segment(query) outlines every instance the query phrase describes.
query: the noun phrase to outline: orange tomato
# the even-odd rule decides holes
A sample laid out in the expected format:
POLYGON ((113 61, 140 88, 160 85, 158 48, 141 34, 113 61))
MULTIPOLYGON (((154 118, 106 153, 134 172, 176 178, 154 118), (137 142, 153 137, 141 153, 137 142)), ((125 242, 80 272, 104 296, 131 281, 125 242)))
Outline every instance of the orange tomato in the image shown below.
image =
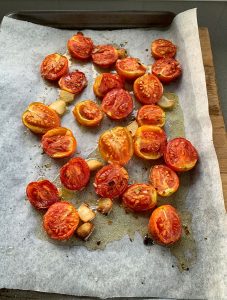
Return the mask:
POLYGON ((159 78, 160 81, 167 84, 175 80, 179 77, 180 77, 182 73, 182 69, 180 63, 176 60, 172 58, 162 58, 164 59, 160 59, 155 62, 152 67, 152 73, 159 78))
POLYGON ((140 61, 138 58, 126 57, 126 58, 119 60, 117 60, 116 65, 116 69, 118 74, 127 80, 134 80, 139 77, 145 74, 146 70, 146 66, 140 63, 140 61))
POLYGON ((90 58, 94 46, 92 41, 91 38, 84 36, 82 32, 78 32, 78 33, 72 36, 68 41, 67 46, 70 54, 75 58, 81 60, 86 60, 90 58))
POLYGON ((99 106, 93 101, 89 100, 85 100, 76 104, 73 110, 74 117, 75 117, 78 122, 82 125, 87 126, 95 126, 99 125, 103 118, 103 113, 99 106))
POLYGON ((171 41, 163 39, 156 39, 158 40, 154 40, 151 45, 151 53, 154 58, 157 59, 168 57, 174 57, 176 54, 177 48, 171 41))
POLYGON ((112 89, 119 88, 119 89, 124 87, 124 82, 122 78, 117 74, 109 73, 103 73, 96 77, 93 87, 93 88, 95 95, 101 98, 105 96, 108 92, 112 90, 112 89))
POLYGON ((42 63, 40 67, 41 76, 48 80, 50 80, 54 81, 59 79, 68 72, 68 59, 64 56, 60 54, 56 53, 46 56, 42 63))
POLYGON ((87 85, 87 81, 86 77, 84 73, 79 71, 75 71, 62 76, 58 83, 61 89, 69 92, 76 95, 80 93, 87 85))
POLYGON ((138 111, 136 119, 139 126, 146 125, 153 125, 161 127, 164 126, 165 122, 165 113, 159 106, 151 104, 152 105, 145 105, 141 107, 138 111))
POLYGON ((96 45, 92 52, 92 59, 95 64, 103 68, 108 68, 110 67, 117 61, 118 57, 118 52, 116 48, 115 48, 111 45, 98 45, 97 47, 96 45))

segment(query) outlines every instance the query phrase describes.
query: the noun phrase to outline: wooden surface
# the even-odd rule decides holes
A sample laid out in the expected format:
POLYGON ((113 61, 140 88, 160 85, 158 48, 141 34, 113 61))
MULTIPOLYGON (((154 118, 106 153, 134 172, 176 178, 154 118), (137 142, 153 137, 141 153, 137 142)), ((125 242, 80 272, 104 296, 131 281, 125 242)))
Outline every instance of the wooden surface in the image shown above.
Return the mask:
MULTIPOLYGON (((212 123, 213 127, 213 139, 220 167, 221 176, 223 185, 223 190, 225 201, 225 206, 227 211, 227 135, 225 130, 224 123, 218 97, 216 84, 214 67, 210 42, 209 33, 207 28, 200 28, 199 31, 204 65, 205 69, 208 95, 209 103, 209 110, 212 123)), ((79 298, 71 296, 53 294, 30 291, 11 290, 7 289, 0 289, 0 300, 18 299, 25 300, 31 299, 48 300, 46 299, 64 300, 79 299, 79 298)))

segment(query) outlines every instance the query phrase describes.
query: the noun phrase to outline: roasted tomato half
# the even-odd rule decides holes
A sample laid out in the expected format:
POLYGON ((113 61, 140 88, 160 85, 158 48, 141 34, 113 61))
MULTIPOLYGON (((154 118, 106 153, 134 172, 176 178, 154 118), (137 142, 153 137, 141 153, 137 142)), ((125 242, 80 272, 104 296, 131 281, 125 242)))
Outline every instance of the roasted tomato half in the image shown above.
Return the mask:
POLYGON ((60 54, 56 53, 46 56, 45 58, 42 62, 40 68, 41 76, 46 79, 49 80, 55 81, 59 79, 68 72, 68 59, 64 56, 60 54))
POLYGON ((146 74, 136 79, 133 86, 134 93, 138 101, 139 101, 144 104, 154 104, 158 102, 161 98, 163 94, 163 87, 161 83, 157 77, 151 74, 146 74))
POLYGON ((123 201, 124 206, 136 212, 142 212, 147 211, 152 209, 156 206, 157 202, 157 193, 154 187, 150 185, 146 184, 134 184, 128 187, 128 188, 123 195, 122 199, 123 201))
POLYGON ((124 168, 117 164, 110 164, 105 166, 96 173, 94 184, 95 189, 96 193, 102 197, 106 198, 110 198, 112 199, 118 197, 124 193, 128 186, 128 174, 126 170, 124 168))
POLYGON ((108 162, 116 163, 121 165, 125 165, 131 158, 133 154, 133 142, 132 137, 128 129, 123 127, 116 127, 106 131, 100 136, 98 145, 100 153, 104 160, 108 162))
POLYGON ((162 205, 154 210, 151 215, 149 222, 148 228, 151 234, 153 239, 159 244, 164 245, 170 245, 176 242, 181 238, 182 232, 182 227, 180 218, 177 211, 173 206, 169 205, 162 205))
POLYGON ((76 71, 69 73, 62 77, 61 78, 58 83, 61 89, 69 92, 73 94, 79 94, 87 85, 87 81, 86 77, 84 73, 79 71, 76 71))
POLYGON ((173 58, 171 57, 175 57, 177 49, 177 48, 171 41, 163 39, 156 39, 158 40, 154 40, 151 45, 151 53, 154 58, 157 59, 168 57, 173 58))
POLYGON ((120 89, 124 87, 124 82, 122 78, 117 74, 109 73, 103 73, 96 77, 93 87, 93 88, 95 95, 101 98, 105 96, 107 93, 113 89, 117 88, 120 89))
POLYGON ((75 207, 71 204, 67 202, 59 202, 54 204, 48 209, 48 210, 44 216, 43 221, 43 225, 45 230, 49 236, 51 238, 57 240, 67 240, 73 235, 75 231, 78 226, 80 220, 79 215, 75 207))
POLYGON ((82 190, 87 184, 90 178, 90 171, 89 167, 87 163, 83 158, 78 157, 74 158, 73 158, 66 163, 60 170, 60 178, 61 182, 67 189, 72 190, 82 190))
POLYGON ((146 66, 142 64, 138 58, 126 57, 126 58, 119 60, 117 60, 116 65, 116 69, 118 74, 127 80, 134 80, 139 77, 145 74, 146 70, 146 66))
POLYGON ((68 50, 72 57, 73 57, 80 60, 88 60, 91 56, 92 51, 94 47, 93 42, 91 39, 91 38, 84 36, 82 32, 78 32, 78 33, 74 35, 69 39, 67 44, 68 50))
POLYGON ((182 73, 182 69, 180 63, 176 60, 172 58, 162 58, 164 59, 160 59, 155 62, 152 67, 152 73, 159 78, 160 81, 164 83, 169 83, 177 79, 182 73))
POLYGON ((164 165, 156 165, 152 168, 151 169, 150 174, 149 178, 150 178, 151 183, 157 191, 157 193, 161 196, 166 197, 171 195, 178 190, 179 186, 179 179, 176 173, 168 167, 164 165))
POLYGON ((118 52, 116 48, 115 48, 111 45, 97 45, 99 46, 95 46, 92 52, 92 59, 95 64, 103 68, 108 68, 110 67, 117 61, 118 57, 118 52))
POLYGON ((165 150, 164 157, 165 162, 172 170, 182 172, 190 170, 195 166, 198 159, 198 154, 194 146, 189 141, 184 138, 175 138, 167 143, 166 152, 165 150))
POLYGON ((102 109, 111 119, 118 120, 125 118, 132 112, 133 108, 133 101, 131 96, 128 91, 127 91, 123 89, 113 89, 104 96, 102 103, 102 109))
POLYGON ((43 135, 41 142, 42 146, 43 149, 46 154, 53 158, 61 158, 68 157, 75 153, 77 144, 76 140, 72 133, 69 129, 61 127, 57 127, 59 128, 52 129, 43 135))
POLYGON ((76 119, 81 125, 88 126, 95 126, 99 125, 103 118, 103 113, 99 106, 93 101, 89 100, 87 100, 77 103, 73 110, 73 114, 76 119))
POLYGON ((47 132, 49 130, 60 126, 60 119, 57 113, 52 109, 46 105, 42 103, 38 102, 34 102, 28 105, 28 107, 22 116, 22 120, 23 124, 33 132, 39 134, 43 134, 47 132))
POLYGON ((167 140, 167 138, 165 132, 161 128, 157 126, 144 125, 140 127, 139 127, 136 132, 134 138, 134 146, 135 154, 140 157, 146 159, 156 159, 160 158, 163 154, 166 146, 167 140))
POLYGON ((164 126, 165 122, 165 113, 158 105, 154 105, 153 104, 149 105, 145 105, 141 107, 138 111, 136 119, 139 126, 146 125, 153 125, 161 127, 164 126))
POLYGON ((50 206, 56 202, 60 201, 60 197, 58 191, 58 190, 54 184, 47 180, 41 180, 43 181, 31 182, 27 185, 26 192, 27 197, 30 202, 35 208, 40 210, 49 208, 50 206))

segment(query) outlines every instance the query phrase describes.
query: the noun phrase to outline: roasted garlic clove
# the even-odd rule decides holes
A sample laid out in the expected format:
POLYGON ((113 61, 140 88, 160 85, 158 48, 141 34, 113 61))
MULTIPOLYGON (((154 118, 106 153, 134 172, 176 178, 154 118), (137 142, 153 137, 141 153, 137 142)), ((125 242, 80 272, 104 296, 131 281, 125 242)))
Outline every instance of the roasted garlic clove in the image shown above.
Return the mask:
POLYGON ((64 101, 65 103, 69 103, 73 101, 75 97, 75 95, 69 92, 64 90, 60 90, 60 99, 64 101))
POLYGON ((66 110, 66 104, 63 100, 59 99, 57 100, 48 106, 52 109, 59 115, 60 115, 60 116, 64 114, 66 110))
POLYGON ((92 210, 88 204, 84 203, 82 203, 78 210, 78 213, 80 218, 83 222, 87 222, 90 221, 95 218, 96 215, 94 211, 92 210))
POLYGON ((109 198, 101 198, 98 200, 98 204, 97 211, 98 211, 102 214, 107 215, 111 212, 113 205, 113 201, 109 198))
POLYGON ((86 160, 87 163, 89 167, 90 171, 94 171, 104 166, 104 165, 103 163, 99 161, 94 159, 89 159, 91 160, 86 160))
POLYGON ((174 107, 176 100, 177 102, 178 96, 176 94, 172 93, 164 93, 162 97, 158 102, 157 104, 162 108, 165 109, 172 109, 174 107))
POLYGON ((127 128, 131 134, 133 136, 134 136, 136 131, 138 128, 138 124, 136 120, 132 122, 127 126, 127 128))
POLYGON ((89 238, 93 231, 95 227, 94 224, 93 224, 89 222, 85 222, 87 223, 83 223, 82 225, 77 228, 76 232, 77 236, 83 240, 85 240, 85 241, 89 238))
POLYGON ((118 54, 118 58, 121 59, 126 58, 128 55, 127 50, 123 48, 119 48, 121 49, 117 49, 118 54))

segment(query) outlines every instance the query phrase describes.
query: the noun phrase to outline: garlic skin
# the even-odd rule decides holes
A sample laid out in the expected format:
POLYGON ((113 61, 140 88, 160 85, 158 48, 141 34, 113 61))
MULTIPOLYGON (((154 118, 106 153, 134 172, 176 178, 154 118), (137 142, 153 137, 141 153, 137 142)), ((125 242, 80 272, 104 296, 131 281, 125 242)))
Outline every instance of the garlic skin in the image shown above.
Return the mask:
POLYGON ((76 231, 76 235, 81 239, 86 241, 91 235, 94 230, 95 227, 94 224, 90 223, 91 222, 87 222, 85 223, 84 223, 78 227, 76 231))
POLYGON ((66 109, 66 105, 65 101, 59 99, 53 102, 53 103, 49 105, 50 108, 54 110, 57 114, 61 116, 65 113, 66 109))
POLYGON ((132 136, 134 136, 136 131, 138 128, 139 127, 137 121, 136 120, 132 122, 128 125, 127 126, 126 128, 128 129, 132 136))

